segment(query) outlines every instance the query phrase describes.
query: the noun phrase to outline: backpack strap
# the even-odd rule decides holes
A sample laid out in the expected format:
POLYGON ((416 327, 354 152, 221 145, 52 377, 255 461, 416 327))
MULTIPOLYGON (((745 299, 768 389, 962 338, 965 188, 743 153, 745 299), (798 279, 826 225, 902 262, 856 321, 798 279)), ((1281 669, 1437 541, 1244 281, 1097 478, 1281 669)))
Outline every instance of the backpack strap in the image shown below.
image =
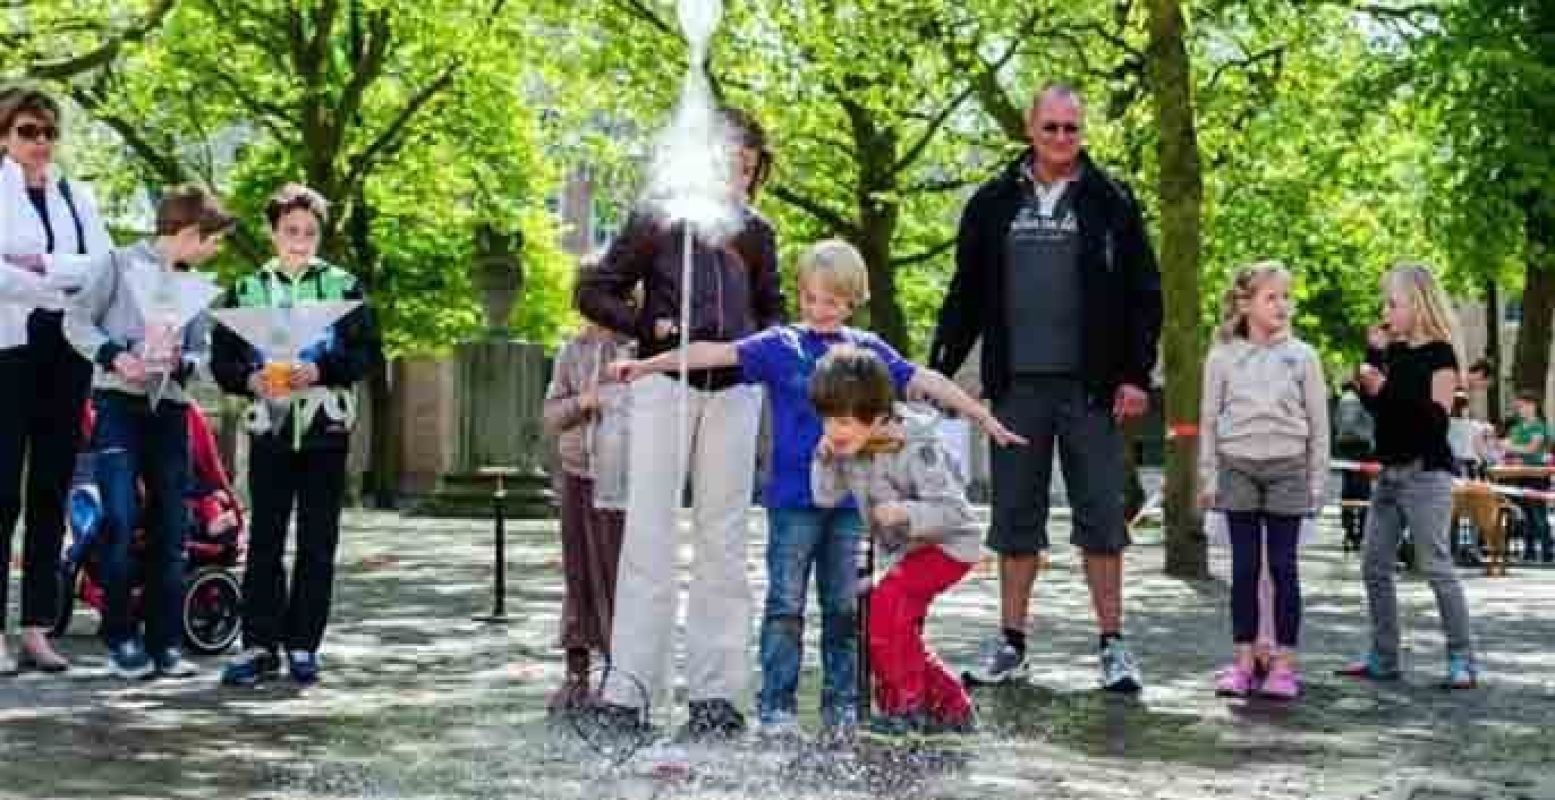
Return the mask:
POLYGON ((87 248, 84 231, 84 227, 76 204, 70 184, 67 180, 62 178, 57 182, 57 187, 71 215, 77 242, 77 255, 87 255, 87 248))

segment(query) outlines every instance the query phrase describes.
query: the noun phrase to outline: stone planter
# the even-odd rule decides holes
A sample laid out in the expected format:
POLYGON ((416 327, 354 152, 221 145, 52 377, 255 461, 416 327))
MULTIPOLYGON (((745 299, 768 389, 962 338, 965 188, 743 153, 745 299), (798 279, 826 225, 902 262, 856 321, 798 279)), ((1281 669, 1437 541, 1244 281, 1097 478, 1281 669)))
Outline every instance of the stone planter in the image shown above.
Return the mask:
POLYGON ((523 244, 522 232, 504 233, 484 224, 477 230, 474 262, 472 266, 472 282, 477 292, 486 317, 488 339, 506 339, 510 336, 509 321, 514 307, 522 292, 524 277, 521 255, 523 244))

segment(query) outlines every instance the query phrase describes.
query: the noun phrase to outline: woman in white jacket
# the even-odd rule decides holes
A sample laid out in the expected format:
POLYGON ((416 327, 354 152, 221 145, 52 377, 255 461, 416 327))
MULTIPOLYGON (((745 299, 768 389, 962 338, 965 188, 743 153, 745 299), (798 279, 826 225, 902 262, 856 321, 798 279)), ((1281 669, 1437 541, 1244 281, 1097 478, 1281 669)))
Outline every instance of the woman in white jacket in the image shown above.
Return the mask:
POLYGON ((66 344, 60 327, 66 295, 78 289, 91 258, 113 246, 89 189, 62 178, 52 161, 62 119, 57 103, 42 91, 15 87, 0 95, 0 314, 0 674, 15 673, 21 664, 54 673, 68 669, 69 663, 52 648, 45 634, 56 613, 66 497, 80 439, 82 414, 92 367, 66 344), (6 648, 4 622, 12 537, 22 507, 26 508, 21 616, 20 665, 6 648), (20 483, 26 474, 25 503, 20 483))

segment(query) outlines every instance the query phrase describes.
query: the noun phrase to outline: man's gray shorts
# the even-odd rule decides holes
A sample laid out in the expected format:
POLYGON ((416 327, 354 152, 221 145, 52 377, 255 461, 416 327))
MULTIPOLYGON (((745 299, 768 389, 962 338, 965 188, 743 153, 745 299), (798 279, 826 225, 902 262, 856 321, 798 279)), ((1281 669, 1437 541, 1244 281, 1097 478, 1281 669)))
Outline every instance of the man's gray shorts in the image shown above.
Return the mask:
POLYGON ((991 448, 992 522, 986 543, 993 552, 1006 555, 1030 555, 1048 549, 1047 523, 1054 447, 1056 442, 1073 521, 1070 542, 1087 553, 1118 553, 1130 543, 1124 512, 1123 488, 1125 475, 1122 431, 1112 418, 1110 398, 1089 401, 1083 384, 1075 378, 1022 376, 993 405, 993 412, 1004 424, 1029 441, 1028 446, 991 448))

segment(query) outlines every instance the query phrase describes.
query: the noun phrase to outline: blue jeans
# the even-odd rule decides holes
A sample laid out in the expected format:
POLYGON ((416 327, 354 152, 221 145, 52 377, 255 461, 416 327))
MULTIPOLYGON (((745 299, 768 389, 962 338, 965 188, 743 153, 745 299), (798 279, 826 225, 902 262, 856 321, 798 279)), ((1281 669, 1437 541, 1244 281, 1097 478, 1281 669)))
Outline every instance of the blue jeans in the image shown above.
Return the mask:
POLYGON ((93 398, 96 416, 93 440, 96 476, 102 501, 103 515, 98 557, 106 597, 102 635, 110 647, 136 639, 137 625, 131 613, 132 577, 144 575, 145 645, 154 654, 178 646, 182 636, 182 599, 184 583, 184 539, 188 519, 182 496, 189 481, 189 449, 184 404, 162 401, 154 412, 145 398, 112 391, 98 391, 93 398), (131 548, 138 521, 144 521, 145 536, 140 569, 133 568, 131 548), (145 514, 141 515, 136 478, 145 486, 145 514))
POLYGON ((769 509, 769 538, 766 555, 769 582, 760 637, 762 684, 758 700, 758 716, 765 721, 780 712, 797 713, 797 689, 802 657, 804 609, 812 565, 815 570, 818 594, 822 609, 821 641, 823 676, 821 711, 823 722, 831 726, 852 717, 857 701, 857 669, 858 647, 855 552, 865 527, 857 509, 769 509))

